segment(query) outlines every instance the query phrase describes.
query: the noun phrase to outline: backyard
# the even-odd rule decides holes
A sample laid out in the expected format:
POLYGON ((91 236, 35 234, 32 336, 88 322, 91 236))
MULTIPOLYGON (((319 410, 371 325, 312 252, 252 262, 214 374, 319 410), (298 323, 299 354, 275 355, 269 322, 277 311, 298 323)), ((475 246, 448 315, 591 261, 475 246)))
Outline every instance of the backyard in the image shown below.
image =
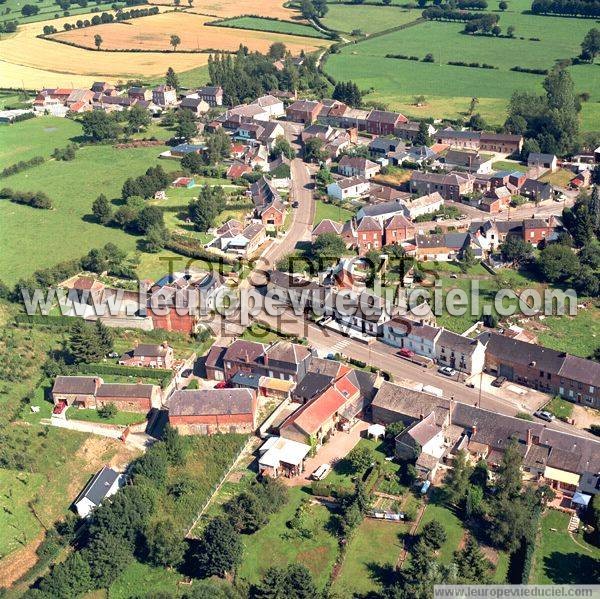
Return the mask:
POLYGON ((316 203, 316 209, 313 223, 315 226, 323 220, 328 219, 338 222, 343 223, 353 217, 354 213, 351 211, 336 205, 319 200, 316 203))

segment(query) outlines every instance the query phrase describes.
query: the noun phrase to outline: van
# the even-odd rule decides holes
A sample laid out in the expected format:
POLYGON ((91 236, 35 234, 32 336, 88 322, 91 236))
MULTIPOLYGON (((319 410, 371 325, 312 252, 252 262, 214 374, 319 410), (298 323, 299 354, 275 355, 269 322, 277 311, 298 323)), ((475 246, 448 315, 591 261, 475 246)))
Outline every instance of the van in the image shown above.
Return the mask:
POLYGON ((313 472, 312 477, 315 480, 319 481, 324 479, 328 474, 331 468, 330 464, 325 463, 320 466, 313 472))

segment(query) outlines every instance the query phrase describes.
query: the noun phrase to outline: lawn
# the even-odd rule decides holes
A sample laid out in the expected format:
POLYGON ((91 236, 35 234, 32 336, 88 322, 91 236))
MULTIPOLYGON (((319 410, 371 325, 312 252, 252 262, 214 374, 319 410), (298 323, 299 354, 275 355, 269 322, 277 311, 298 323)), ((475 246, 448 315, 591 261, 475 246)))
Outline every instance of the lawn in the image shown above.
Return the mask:
POLYGON ((389 6, 330 4, 328 12, 321 20, 328 28, 345 33, 350 33, 355 30, 359 30, 366 34, 370 34, 408 23, 421 18, 422 11, 418 9, 407 9, 396 6, 389 6))
POLYGON ((549 172, 544 175, 539 179, 544 182, 548 182, 557 187, 568 187, 570 182, 574 175, 573 172, 567 169, 559 169, 554 172, 549 172))
MULTIPOLYGON (((80 147, 74 160, 69 162, 50 161, 2 180, 2 185, 22 191, 45 191, 54 203, 54 210, 39 210, 5 201, 0 204, 0 220, 3 225, 3 251, 0 260, 0 271, 5 282, 13 283, 19 278, 28 276, 38 269, 52 266, 62 261, 81 257, 91 249, 112 242, 128 252, 135 250, 137 239, 121 230, 97 224, 91 217, 91 205, 100 192, 117 203, 123 182, 129 177, 141 174, 150 166, 158 164, 158 155, 163 148, 158 147, 118 150, 108 145, 80 147)), ((27 154, 20 144, 19 127, 33 121, 26 121, 0 131, 0 136, 10 130, 10 156, 27 154)), ((22 139, 37 139, 43 129, 21 131, 22 139)), ((47 152, 57 145, 64 145, 67 132, 63 132, 59 144, 56 137, 47 152)), ((167 170, 174 170, 179 165, 161 160, 161 165, 167 170)), ((46 121, 51 128, 56 120, 41 118, 33 122, 39 125, 46 121)), ((29 156, 40 153, 42 147, 40 143, 29 156)))
POLYGON ((284 338, 271 331, 267 330, 258 324, 253 323, 247 328, 246 328, 242 336, 242 339, 262 343, 271 343, 282 339, 284 338))
POLYGON ((38 535, 40 526, 29 504, 37 499, 40 488, 44 480, 43 475, 13 470, 6 470, 0 469, 0 528, 3 532, 0 536, 0 559, 15 550, 24 546, 38 535))
POLYGON ((286 523, 291 520, 302 500, 311 497, 299 488, 290 488, 289 502, 278 512, 271 516, 269 523, 253 535, 243 535, 244 557, 238 572, 239 576, 253 583, 258 582, 268 567, 273 566, 283 567, 291 563, 301 563, 311 570, 318 588, 323 589, 330 575, 338 550, 337 540, 327 529, 327 524, 331 516, 329 510, 321 505, 312 505, 310 516, 307 520, 312 526, 312 538, 302 538, 291 535, 286 523))
POLYGON ((156 567, 134 561, 126 567, 124 571, 113 583, 108 592, 108 599, 127 599, 138 596, 140 589, 152 589, 153 594, 165 594, 165 596, 180 596, 179 583, 183 580, 183 576, 174 570, 156 567))
POLYGON ((543 408, 550 412, 560 419, 570 418, 572 416, 573 408, 573 403, 559 397, 555 397, 543 408))
POLYGON ((549 510, 543 517, 541 521, 541 528, 534 556, 534 565, 530 579, 531 584, 591 584, 590 574, 597 566, 597 562, 600 558, 600 549, 585 542, 581 535, 575 535, 575 540, 567 531, 569 515, 565 513, 553 510, 549 510))
POLYGON ((497 171, 514 171, 525 172, 529 169, 526 165, 515 161, 505 160, 501 160, 492 163, 492 168, 497 171))
POLYGON ((439 556, 441 563, 448 564, 452 563, 454 553, 458 548, 465 532, 462 521, 451 510, 444 505, 431 502, 427 505, 417 530, 417 534, 421 532, 425 524, 431 521, 436 520, 442 524, 447 534, 447 539, 439 551, 439 556))
POLYGON ((348 220, 354 216, 353 212, 344 208, 318 200, 316 203, 316 208, 314 221, 314 225, 319 224, 322 220, 329 219, 342 223, 348 220))
POLYGON ((263 18, 248 16, 242 16, 213 23, 216 26, 249 30, 266 31, 270 31, 283 34, 295 35, 305 37, 314 37, 324 39, 329 39, 328 36, 309 25, 287 21, 281 21, 274 19, 263 18))
POLYGON ((66 414, 68 420, 78 420, 97 423, 113 425, 126 426, 142 422, 146 419, 146 414, 119 411, 115 416, 109 418, 105 418, 100 415, 96 409, 80 409, 69 407, 66 414))
MULTIPOLYGON (((509 26, 516 27, 516 37, 512 39, 465 35, 461 33, 464 25, 459 23, 425 22, 412 27, 344 47, 339 54, 330 55, 326 64, 326 71, 338 80, 355 80, 361 89, 374 89, 365 99, 379 100, 412 116, 426 116, 453 117, 466 112, 471 98, 475 96, 481 100, 477 110, 491 123, 501 123, 504 119, 507 100, 515 89, 525 89, 542 93, 543 76, 509 71, 514 66, 550 69, 557 59, 575 56, 580 52, 579 44, 592 24, 585 19, 568 19, 561 17, 546 17, 522 14, 518 11, 529 8, 529 3, 522 0, 516 0, 511 3, 511 10, 501 16, 500 25, 504 31, 509 26), (428 52, 434 54, 435 63, 428 63, 386 58, 387 54, 417 55, 421 60, 428 52), (488 63, 498 68, 494 70, 460 67, 448 65, 449 61, 488 63), (417 108, 414 104, 415 95, 426 95, 426 106, 417 108), (531 37, 538 37, 542 41, 530 41, 531 37)), ((592 100, 586 105, 585 123, 592 129, 600 129, 600 79, 596 75, 597 66, 587 64, 568 67, 575 80, 577 92, 589 92, 592 100)))
POLYGON ((347 549, 344 561, 338 577, 332 587, 334 593, 343 597, 351 597, 355 593, 362 595, 381 591, 381 583, 388 581, 392 573, 403 546, 400 536, 406 531, 406 525, 367 518, 365 518, 354 534, 347 549))

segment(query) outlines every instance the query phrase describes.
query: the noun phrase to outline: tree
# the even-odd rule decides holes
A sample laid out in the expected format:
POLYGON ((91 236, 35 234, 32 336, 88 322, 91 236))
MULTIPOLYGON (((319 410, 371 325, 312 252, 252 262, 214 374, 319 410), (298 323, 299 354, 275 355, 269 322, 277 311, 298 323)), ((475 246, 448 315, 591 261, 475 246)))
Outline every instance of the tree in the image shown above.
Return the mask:
POLYGON ((175 89, 179 89, 179 82, 178 77, 173 68, 169 67, 166 74, 165 81, 166 85, 170 87, 175 89))
POLYGON ((97 342, 100 350, 104 356, 108 355, 109 353, 113 351, 114 342, 114 338, 113 331, 104 324, 100 318, 95 321, 95 333, 97 337, 97 342))
POLYGON ((197 174, 201 173, 205 165, 204 160, 201 155, 194 152, 192 152, 184 155, 182 158, 180 163, 182 167, 192 173, 197 174))
POLYGON ((268 520, 268 513, 256 495, 250 492, 242 492, 224 505, 224 509, 231 523, 238 532, 248 534, 252 534, 264 526, 268 520))
POLYGON ((107 224, 112 218, 113 213, 111 205, 107 198, 104 194, 100 194, 93 203, 92 208, 92 212, 97 221, 101 224, 107 224))
POLYGON ((158 567, 176 567, 182 563, 184 558, 187 546, 182 531, 180 531, 173 521, 166 520, 162 520, 147 527, 145 533, 145 546, 147 557, 151 564, 158 567))
POLYGON ((498 5, 500 10, 503 11, 504 11, 508 8, 508 4, 505 0, 501 0, 498 5))
POLYGON ((69 351, 74 361, 78 363, 91 363, 101 360, 104 356, 103 352, 99 345, 97 337, 94 333, 93 328, 81 319, 76 319, 71 328, 69 343, 68 342, 69 351))
POLYGON ((167 470, 169 461, 165 445, 160 443, 154 446, 131 464, 130 473, 134 481, 137 479, 142 478, 153 483, 158 487, 164 486, 167 479, 167 470))
POLYGON ((594 62, 595 58, 600 52, 600 30, 596 28, 592 28, 586 34, 581 44, 582 53, 581 54, 582 58, 589 60, 590 62, 594 62))
POLYGON ((532 246, 519 237, 511 235, 510 234, 500 246, 500 251, 504 260, 514 263, 518 265, 529 259, 532 255, 533 251, 532 246))
POLYGON ((304 566, 300 564, 289 564, 287 568, 271 567, 266 571, 261 581, 257 586, 253 596, 257 599, 311 599, 318 596, 318 592, 309 570, 304 566))
POLYGON ((560 281, 564 281, 577 274, 580 267, 579 261, 576 254, 570 248, 560 244, 552 244, 546 246, 540 253, 537 262, 538 268, 544 279, 552 283, 560 281))
POLYGON ((206 155, 209 164, 213 165, 218 163, 225 159, 229 158, 231 153, 231 138, 221 129, 218 130, 204 137, 207 147, 206 155))
POLYGON ((458 505, 462 503, 468 490, 469 483, 469 479, 471 475, 472 469, 469 463, 467 453, 463 450, 459 450, 456 455, 451 469, 445 479, 445 489, 450 502, 458 505))
POLYGON ((275 42, 269 47, 268 54, 269 58, 273 60, 279 60, 283 59, 286 53, 286 47, 284 43, 280 42, 275 42))
POLYGON ((207 186, 203 186, 200 192, 197 200, 192 200, 188 206, 188 213, 190 218, 198 231, 205 232, 212 227, 216 218, 225 207, 226 197, 225 193, 222 187, 218 186, 211 187, 207 186))
POLYGON ((97 409, 98 415, 102 418, 107 420, 113 418, 117 415, 118 411, 116 405, 113 403, 109 403, 104 405, 97 409))
POLYGON ((475 130, 481 131, 487 128, 486 122, 480 114, 476 113, 477 114, 472 114, 468 122, 469 127, 475 130))
POLYGON ((94 141, 103 141, 117 138, 120 128, 114 117, 101 110, 93 110, 84 113, 81 119, 84 135, 94 141))
POLYGON ((278 136, 275 141, 273 146, 272 155, 275 158, 282 155, 291 160, 295 157, 295 152, 292 146, 288 140, 283 136, 278 136))
POLYGON ((186 451, 185 450, 185 445, 177 429, 168 424, 167 424, 163 432, 162 441, 164 442, 169 462, 173 465, 183 465, 185 462, 186 451))
POLYGON ((321 139, 316 137, 308 140, 304 147, 304 158, 306 162, 322 162, 327 158, 327 153, 324 149, 324 141, 321 139))
POLYGON ((462 252, 462 255, 459 262, 459 265, 462 272, 467 272, 476 262, 476 258, 473 250, 469 244, 462 252))
POLYGON ((145 234, 149 232, 151 228, 156 227, 164 228, 164 211, 158 206, 153 205, 143 206, 137 217, 136 222, 137 229, 140 233, 145 234))
MULTIPOLYGON (((95 533, 92 538, 86 551, 90 569, 96 588, 108 588, 133 559, 132 548, 123 539, 120 535, 111 534, 108 530, 103 530, 95 533)), ((107 504, 107 510, 109 510, 111 504, 107 504)), ((125 525, 125 520, 120 524, 125 525)))
POLYGON ((465 545, 463 549, 455 552, 454 557, 454 562, 457 568, 460 584, 489 584, 490 580, 490 572, 491 564, 479 547, 476 541, 472 535, 468 535, 465 545))
POLYGON ((440 522, 436 520, 433 520, 424 525, 423 529, 420 535, 420 539, 428 546, 435 551, 439 550, 443 545, 447 538, 446 530, 440 522))
POLYGON ((429 146, 431 143, 431 137, 429 133, 429 124, 422 120, 419 124, 419 128, 418 132, 413 141, 415 146, 429 146))
POLYGON ((89 591, 94 587, 90 573, 90 566, 86 555, 81 552, 73 552, 65 561, 54 566, 49 576, 44 577, 39 586, 41 592, 47 597, 52 597, 58 599, 69 599, 73 597, 79 596, 89 591))
POLYGON ((190 110, 179 110, 177 116, 176 133, 179 138, 189 141, 197 135, 197 128, 194 115, 190 110))
POLYGON ((356 83, 352 81, 346 82, 337 82, 333 90, 332 98, 341 102, 343 102, 353 107, 357 107, 361 105, 362 101, 362 95, 356 83))
POLYGON ((318 185, 324 188, 329 184, 333 182, 333 177, 329 168, 323 163, 319 169, 319 170, 315 176, 316 181, 318 185))
POLYGON ((511 25, 507 27, 507 36, 510 38, 514 38, 516 29, 515 26, 511 25))
POLYGON ((313 244, 311 252, 324 266, 335 263, 340 259, 338 258, 346 252, 346 248, 345 243, 341 237, 334 233, 325 233, 320 235, 319 235, 313 244))
POLYGON ((100 50, 100 48, 103 42, 103 38, 99 34, 95 34, 97 35, 94 35, 94 45, 95 45, 97 50, 100 50))
POLYGON ((147 128, 151 122, 151 118, 147 110, 136 104, 128 111, 126 117, 128 125, 128 132, 136 133, 147 128))
POLYGON ((170 36, 170 44, 173 48, 173 51, 175 51, 177 47, 181 42, 181 38, 177 35, 174 34, 170 36))
POLYGON ((239 535, 226 517, 215 517, 208 523, 199 542, 196 562, 199 574, 203 577, 209 577, 214 575, 222 577, 231 572, 241 563, 243 548, 239 535))
POLYGON ((170 237, 168 230, 165 226, 153 225, 147 229, 143 246, 145 251, 149 253, 158 253, 165 247, 170 237))
POLYGON ((473 97, 470 102, 468 113, 470 115, 472 115, 474 113, 475 109, 479 103, 479 99, 477 97, 473 97))
POLYGON ((357 446, 351 450, 346 457, 346 459, 350 464, 355 472, 361 473, 371 466, 374 460, 373 453, 369 447, 363 446, 357 446))

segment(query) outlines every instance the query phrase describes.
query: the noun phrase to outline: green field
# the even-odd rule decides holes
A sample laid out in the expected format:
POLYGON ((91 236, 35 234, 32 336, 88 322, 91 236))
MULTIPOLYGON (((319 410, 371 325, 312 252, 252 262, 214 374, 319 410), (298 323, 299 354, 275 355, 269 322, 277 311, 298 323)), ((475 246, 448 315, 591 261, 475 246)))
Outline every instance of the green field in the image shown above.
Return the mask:
POLYGON ((324 39, 329 39, 328 36, 309 25, 287 21, 280 21, 276 19, 272 19, 246 16, 242 16, 211 23, 215 26, 252 30, 273 32, 291 35, 307 37, 312 37, 324 39))
MULTIPOLYGON (((81 147, 74 160, 69 162, 50 161, 3 179, 1 185, 23 191, 45 191, 54 203, 54 210, 39 210, 5 201, 0 204, 0 220, 3 226, 2 241, 3 252, 0 258, 0 270, 3 280, 10 283, 27 276, 37 269, 52 266, 61 261, 80 257, 91 249, 112 242, 127 251, 135 250, 137 238, 118 229, 99 225, 91 219, 91 206, 95 198, 102 192, 111 200, 117 201, 123 183, 128 177, 143 174, 148 167, 159 164, 158 155, 164 148, 160 146, 125 150, 119 150, 107 145, 81 147)), ((69 120, 39 118, 0 129, 0 146, 10 149, 2 157, 2 164, 11 164, 17 160, 44 153, 49 154, 54 147, 66 144, 69 138, 80 131, 79 125, 69 120), (51 128, 52 141, 44 144, 44 128, 51 128), (35 140, 33 149, 26 147, 30 140, 35 140)), ((178 169, 179 164, 167 161, 159 161, 166 170, 178 169)))
POLYGON ((351 597, 355 593, 365 594, 380 591, 382 579, 386 579, 393 569, 403 548, 401 536, 406 529, 406 525, 367 518, 365 518, 356 531, 348 547, 340 573, 333 585, 332 590, 340 596, 345 597, 351 597))
POLYGON ((44 477, 39 474, 0 469, 0 528, 3 532, 0 536, 0 559, 11 552, 24 546, 37 536, 40 526, 29 506, 30 502, 36 499, 44 477))
MULTIPOLYGON (((2 6, 2 14, 0 18, 0 22, 16 20, 21 24, 33 22, 42 21, 64 16, 63 10, 52 0, 38 0, 34 2, 27 0, 7 0, 2 6), (39 9, 39 13, 25 18, 21 13, 21 8, 26 4, 32 4, 39 9), (4 12, 9 9, 8 13, 4 12)), ((124 7, 126 2, 118 1, 114 3, 108 0, 95 0, 93 9, 91 7, 91 3, 86 7, 82 7, 74 3, 69 7, 68 12, 71 16, 88 13, 95 9, 101 11, 111 9, 115 3, 117 7, 124 7)))
POLYGON ((134 561, 119 576, 110 587, 108 594, 108 599, 127 599, 136 596, 141 588, 151 589, 155 593, 164 593, 169 595, 174 594, 179 597, 178 584, 184 577, 175 570, 168 570, 164 568, 154 567, 134 561))
POLYGON ((530 584, 587 584, 591 582, 590 576, 600 559, 600 548, 594 547, 586 542, 581 535, 570 535, 567 530, 570 515, 553 510, 549 510, 543 517, 541 521, 541 528, 534 556, 534 564, 530 579, 530 584))
POLYGON ((238 572, 239 576, 253 583, 258 582, 268 567, 273 566, 283 567, 294 562, 303 564, 310 569, 318 587, 322 589, 329 577, 337 552, 337 540, 326 528, 331 515, 328 509, 320 504, 311 506, 310 522, 312 526, 313 536, 309 538, 288 537, 289 530, 286 524, 292 517, 302 500, 310 496, 300 489, 295 487, 290 489, 289 501, 280 511, 272 515, 268 524, 252 535, 243 535, 244 557, 238 572))
POLYGON ((316 209, 313 223, 315 226, 323 220, 328 219, 338 222, 343 223, 353 217, 354 213, 349 210, 318 200, 320 201, 316 201, 316 209))
MULTIPOLYGON (((512 10, 502 14, 499 24, 504 31, 511 25, 516 28, 514 39, 471 36, 460 33, 464 26, 460 23, 425 22, 412 27, 344 47, 340 54, 331 55, 326 62, 326 71, 339 80, 355 80, 362 89, 375 89, 365 98, 383 101, 393 107, 415 116, 442 116, 451 117, 465 112, 473 95, 481 100, 477 110, 492 123, 501 123, 504 119, 507 100, 515 89, 542 91, 542 76, 510 71, 510 67, 551 68, 555 60, 577 56, 584 36, 593 25, 593 20, 525 15, 517 11, 529 8, 529 3, 524 0, 510 2, 512 10), (387 58, 386 54, 415 55, 422 59, 428 53, 433 53, 435 63, 427 63, 387 58), (489 70, 447 65, 447 61, 458 61, 487 63, 496 66, 499 70, 489 70), (427 96, 427 105, 421 108, 414 107, 414 97, 419 94, 427 96), (538 37, 541 41, 530 41, 530 37, 538 37)), ((578 92, 590 92, 590 101, 585 107, 582 119, 587 128, 600 129, 600 79, 597 75, 597 65, 585 64, 570 67, 578 92)), ((344 6, 335 6, 336 10, 343 11, 344 6)))
POLYGON ((328 28, 345 33, 349 33, 355 30, 360 30, 364 33, 369 34, 385 30, 400 25, 408 23, 420 18, 422 11, 417 9, 407 9, 391 6, 351 5, 331 4, 325 17, 321 20, 328 28))

